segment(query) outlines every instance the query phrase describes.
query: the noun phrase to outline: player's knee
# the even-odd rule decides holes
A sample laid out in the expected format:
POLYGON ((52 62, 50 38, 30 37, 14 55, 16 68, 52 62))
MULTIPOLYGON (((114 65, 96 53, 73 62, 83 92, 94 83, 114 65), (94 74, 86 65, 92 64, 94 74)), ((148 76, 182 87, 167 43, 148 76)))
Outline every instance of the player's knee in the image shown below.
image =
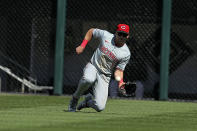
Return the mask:
POLYGON ((98 104, 97 106, 97 110, 95 111, 99 112, 103 111, 105 109, 105 105, 102 104, 98 104))
POLYGON ((98 109, 97 112, 100 112, 104 110, 104 108, 100 109, 98 109))
POLYGON ((90 84, 94 83, 95 79, 90 77, 83 77, 83 78, 86 83, 90 83, 90 84))
POLYGON ((104 105, 101 103, 97 103, 97 102, 93 100, 89 100, 87 104, 88 104, 88 106, 93 108, 94 109, 98 112, 100 112, 104 110, 105 109, 105 105, 104 105))

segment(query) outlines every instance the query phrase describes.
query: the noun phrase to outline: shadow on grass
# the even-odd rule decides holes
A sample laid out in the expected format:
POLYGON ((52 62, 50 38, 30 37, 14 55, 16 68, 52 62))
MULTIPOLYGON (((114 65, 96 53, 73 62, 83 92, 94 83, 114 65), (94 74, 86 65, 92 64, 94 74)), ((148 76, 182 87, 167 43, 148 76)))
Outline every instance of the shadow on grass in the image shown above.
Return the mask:
MULTIPOLYGON (((90 111, 86 112, 88 111, 86 111, 76 111, 73 113, 98 113, 93 111, 92 112, 90 111)), ((66 110, 68 109, 64 109, 63 112, 71 112, 71 113, 73 112, 66 110)))
MULTIPOLYGON (((104 112, 91 111, 84 111, 86 110, 78 111, 78 110, 75 112, 74 113, 82 113, 87 114, 85 113, 90 114, 92 114, 99 113, 111 115, 120 115, 122 114, 111 112, 106 112, 102 111, 104 112)), ((63 112, 68 112, 72 113, 73 112, 71 112, 66 109, 64 109, 63 112)))

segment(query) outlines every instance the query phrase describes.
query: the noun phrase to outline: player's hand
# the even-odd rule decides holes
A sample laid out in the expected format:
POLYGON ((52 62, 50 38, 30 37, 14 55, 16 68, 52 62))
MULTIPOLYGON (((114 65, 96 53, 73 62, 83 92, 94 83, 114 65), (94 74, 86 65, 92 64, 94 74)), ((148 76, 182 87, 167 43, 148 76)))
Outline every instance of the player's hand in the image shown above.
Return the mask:
POLYGON ((81 54, 84 50, 86 48, 81 47, 83 46, 78 46, 76 49, 76 53, 79 54, 81 54))
POLYGON ((125 96, 126 98, 127 94, 125 87, 125 83, 121 85, 118 89, 120 96, 125 96))
POLYGON ((124 87, 125 83, 126 82, 121 82, 123 83, 119 83, 119 88, 124 87))

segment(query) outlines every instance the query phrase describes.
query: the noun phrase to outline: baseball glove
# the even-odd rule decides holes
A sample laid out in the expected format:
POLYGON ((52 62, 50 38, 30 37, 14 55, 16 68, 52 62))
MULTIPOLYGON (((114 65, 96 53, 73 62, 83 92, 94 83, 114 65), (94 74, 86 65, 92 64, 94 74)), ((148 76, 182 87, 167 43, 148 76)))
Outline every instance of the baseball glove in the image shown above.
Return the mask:
POLYGON ((135 96, 136 87, 136 83, 134 82, 129 82, 131 81, 125 83, 125 84, 118 88, 119 94, 119 96, 126 97, 130 97, 135 96))

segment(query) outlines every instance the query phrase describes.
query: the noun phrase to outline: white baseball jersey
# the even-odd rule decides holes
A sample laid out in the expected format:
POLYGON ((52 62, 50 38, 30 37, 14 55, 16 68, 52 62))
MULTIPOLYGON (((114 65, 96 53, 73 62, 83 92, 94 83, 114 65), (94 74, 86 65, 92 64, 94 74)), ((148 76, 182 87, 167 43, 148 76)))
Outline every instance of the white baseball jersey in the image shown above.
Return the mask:
POLYGON ((124 70, 126 66, 126 65, 129 61, 130 57, 130 51, 127 45, 125 44, 121 47, 119 47, 115 46, 115 42, 114 41, 115 39, 115 35, 107 31, 98 29, 94 29, 93 32, 93 37, 101 39, 100 40, 100 42, 99 46, 94 53, 91 59, 91 62, 101 74, 104 74, 107 78, 109 80, 112 74, 115 70, 117 68, 124 70))

